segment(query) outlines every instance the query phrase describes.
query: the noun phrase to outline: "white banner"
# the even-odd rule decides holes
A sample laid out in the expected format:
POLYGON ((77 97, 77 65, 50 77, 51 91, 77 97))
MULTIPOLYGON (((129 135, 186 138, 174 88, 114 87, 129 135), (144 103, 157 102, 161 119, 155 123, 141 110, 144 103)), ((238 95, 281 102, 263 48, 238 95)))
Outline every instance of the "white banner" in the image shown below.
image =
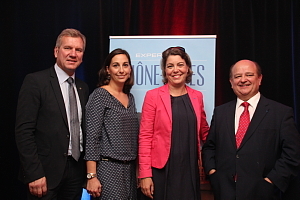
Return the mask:
POLYGON ((163 85, 160 64, 162 52, 170 47, 180 46, 185 48, 186 53, 188 53, 191 59, 193 72, 192 81, 188 85, 194 89, 201 91, 204 97, 205 110, 207 115, 207 121, 210 123, 214 107, 215 97, 215 57, 216 35, 200 35, 178 36, 166 36, 110 36, 110 51, 111 51, 117 48, 121 48, 125 50, 130 54, 135 77, 135 83, 131 91, 135 98, 137 111, 141 113, 141 110, 145 94, 148 90, 156 88, 163 85))

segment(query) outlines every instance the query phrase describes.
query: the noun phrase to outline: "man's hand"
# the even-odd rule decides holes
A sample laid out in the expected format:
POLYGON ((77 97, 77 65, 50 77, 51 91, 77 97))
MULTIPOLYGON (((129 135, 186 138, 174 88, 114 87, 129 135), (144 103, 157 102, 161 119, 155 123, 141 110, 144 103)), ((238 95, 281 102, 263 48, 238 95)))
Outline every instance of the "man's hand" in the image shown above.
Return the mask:
POLYGON ((266 178, 263 179, 271 184, 273 184, 271 180, 266 177, 266 178))
POLYGON ((41 178, 29 183, 29 190, 32 195, 36 196, 41 197, 45 195, 46 195, 47 191, 47 188, 46 177, 43 177, 41 178))
POLYGON ((215 169, 211 169, 208 174, 211 175, 215 173, 217 171, 215 169))
POLYGON ((143 178, 140 180, 140 184, 141 190, 143 193, 145 195, 152 199, 153 199, 154 189, 154 184, 152 180, 152 178, 148 177, 150 178, 143 178))

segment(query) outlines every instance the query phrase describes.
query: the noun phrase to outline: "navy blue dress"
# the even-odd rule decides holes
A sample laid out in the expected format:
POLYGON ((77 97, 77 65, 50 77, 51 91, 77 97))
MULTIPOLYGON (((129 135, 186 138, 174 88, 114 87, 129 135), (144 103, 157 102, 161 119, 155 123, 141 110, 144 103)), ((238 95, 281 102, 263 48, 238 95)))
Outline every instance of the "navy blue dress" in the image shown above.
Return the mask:
POLYGON ((169 160, 163 169, 152 168, 154 187, 154 199, 163 200, 180 200, 184 199, 193 200, 200 200, 200 177, 198 165, 197 142, 196 126, 197 122, 196 116, 188 94, 176 97, 171 96, 172 116, 172 126, 171 147, 169 160))

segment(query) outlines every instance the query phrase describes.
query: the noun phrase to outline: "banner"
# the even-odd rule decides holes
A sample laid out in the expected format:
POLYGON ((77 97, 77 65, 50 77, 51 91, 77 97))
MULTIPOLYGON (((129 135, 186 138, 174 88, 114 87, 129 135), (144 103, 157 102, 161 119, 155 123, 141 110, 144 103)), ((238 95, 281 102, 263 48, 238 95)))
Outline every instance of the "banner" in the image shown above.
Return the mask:
POLYGON ((111 51, 117 48, 121 48, 127 51, 130 55, 134 72, 135 83, 131 91, 135 98, 136 106, 138 112, 141 112, 143 102, 145 94, 147 91, 163 85, 160 64, 162 52, 168 48, 179 46, 184 47, 186 52, 191 57, 193 75, 191 83, 187 84, 192 88, 202 92, 204 97, 204 104, 208 123, 210 123, 214 107, 215 81, 215 57, 216 35, 200 35, 178 36, 166 36, 110 36, 110 51, 111 51))

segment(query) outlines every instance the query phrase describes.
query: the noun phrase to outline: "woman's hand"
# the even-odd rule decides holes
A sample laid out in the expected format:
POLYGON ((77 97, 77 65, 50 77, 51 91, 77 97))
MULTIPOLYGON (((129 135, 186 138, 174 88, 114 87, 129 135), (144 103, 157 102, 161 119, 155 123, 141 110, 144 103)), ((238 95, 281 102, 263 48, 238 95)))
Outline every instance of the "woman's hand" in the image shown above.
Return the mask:
POLYGON ((143 193, 143 194, 152 199, 153 199, 154 188, 154 184, 153 183, 152 178, 148 177, 149 178, 143 178, 140 180, 140 184, 141 190, 143 193))
POLYGON ((86 189, 91 196, 95 197, 99 197, 101 193, 102 189, 102 186, 100 182, 97 177, 93 177, 95 178, 89 179, 87 181, 87 185, 86 189))

